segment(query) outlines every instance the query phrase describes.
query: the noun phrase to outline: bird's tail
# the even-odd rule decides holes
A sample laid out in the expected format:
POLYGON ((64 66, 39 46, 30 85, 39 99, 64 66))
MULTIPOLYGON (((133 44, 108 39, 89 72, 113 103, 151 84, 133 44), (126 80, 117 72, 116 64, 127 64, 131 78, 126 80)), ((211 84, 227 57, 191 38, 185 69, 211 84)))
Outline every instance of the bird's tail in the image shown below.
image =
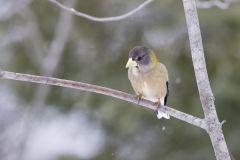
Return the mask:
POLYGON ((159 119, 163 118, 168 119, 170 119, 170 115, 162 112, 158 110, 157 113, 157 118, 159 119))
MULTIPOLYGON (((158 119, 165 118, 166 119, 170 119, 170 115, 162 112, 158 110, 157 111, 157 117, 158 119)), ((160 98, 160 102, 161 106, 165 106, 166 105, 168 93, 169 93, 168 88, 167 89, 167 93, 165 97, 164 98, 160 98)), ((168 87, 168 83, 167 81, 167 85, 168 87)))

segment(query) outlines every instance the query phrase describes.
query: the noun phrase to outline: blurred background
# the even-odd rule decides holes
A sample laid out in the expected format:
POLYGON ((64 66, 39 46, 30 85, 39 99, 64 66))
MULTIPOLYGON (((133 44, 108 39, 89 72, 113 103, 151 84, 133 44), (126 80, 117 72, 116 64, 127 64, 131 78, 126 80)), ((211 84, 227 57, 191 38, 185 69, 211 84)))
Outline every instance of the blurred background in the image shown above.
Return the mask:
MULTIPOLYGON (((168 67, 170 79, 170 94, 168 105, 179 110, 202 118, 203 114, 195 81, 182 2, 174 0, 156 0, 132 16, 121 21, 101 23, 91 21, 72 15, 46 0, 0 0, 0 68, 4 70, 32 74, 50 76, 95 84, 127 92, 133 93, 125 67, 129 50, 137 45, 145 45, 155 50, 158 54, 159 59, 168 67)), ((208 136, 203 130, 174 118, 167 120, 158 120, 154 112, 114 98, 77 90, 0 79, 0 160, 119 160, 151 160, 155 159, 172 160, 192 160, 215 159, 213 150, 208 136)), ((239 71, 240 65, 240 3, 233 1, 227 8, 221 9, 215 6, 198 10, 208 72, 214 95, 219 119, 228 121, 223 126, 223 131, 229 148, 236 159, 240 159, 240 146, 239 141, 240 125, 240 75, 239 71)), ((100 17, 121 15, 133 9, 144 1, 142 0, 131 0, 127 1, 117 0, 90 0, 86 1, 74 0, 62 0, 63 4, 83 12, 100 17)))

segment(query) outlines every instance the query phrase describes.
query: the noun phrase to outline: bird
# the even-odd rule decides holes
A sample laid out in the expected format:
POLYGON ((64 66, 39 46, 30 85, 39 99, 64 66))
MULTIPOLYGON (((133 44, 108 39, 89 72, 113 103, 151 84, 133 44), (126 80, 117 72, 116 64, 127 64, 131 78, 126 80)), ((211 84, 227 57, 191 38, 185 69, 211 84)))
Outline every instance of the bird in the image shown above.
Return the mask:
POLYGON ((143 46, 137 46, 130 50, 128 60, 126 66, 127 69, 128 67, 128 79, 129 79, 134 90, 137 96, 139 101, 143 98, 152 101, 156 104, 157 104, 157 116, 159 119, 163 118, 168 119, 170 118, 169 114, 164 113, 158 110, 160 106, 164 106, 167 104, 167 100, 169 95, 169 86, 168 73, 167 69, 165 65, 159 62, 155 52, 151 49, 147 47, 143 46))

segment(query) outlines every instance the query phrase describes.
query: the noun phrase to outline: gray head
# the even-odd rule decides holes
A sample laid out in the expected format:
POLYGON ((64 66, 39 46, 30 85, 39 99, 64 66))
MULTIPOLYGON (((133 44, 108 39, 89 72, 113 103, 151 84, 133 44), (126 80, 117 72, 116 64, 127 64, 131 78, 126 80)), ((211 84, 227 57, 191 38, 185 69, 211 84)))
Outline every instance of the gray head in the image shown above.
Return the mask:
POLYGON ((149 48, 142 46, 136 46, 138 47, 134 47, 129 53, 129 58, 132 58, 133 61, 137 62, 138 66, 140 67, 144 65, 148 65, 150 62, 150 57, 149 55, 151 51, 149 48))

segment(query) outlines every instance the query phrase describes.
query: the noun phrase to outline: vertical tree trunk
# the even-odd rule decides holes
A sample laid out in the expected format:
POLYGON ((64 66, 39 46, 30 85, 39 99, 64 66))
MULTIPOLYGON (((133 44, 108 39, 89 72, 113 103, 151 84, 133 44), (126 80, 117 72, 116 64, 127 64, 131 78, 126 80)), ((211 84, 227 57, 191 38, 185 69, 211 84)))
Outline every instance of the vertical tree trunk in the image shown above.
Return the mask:
POLYGON ((215 108, 214 99, 211 89, 208 77, 205 60, 204 54, 200 29, 199 24, 198 17, 195 0, 183 0, 183 2, 188 31, 190 43, 192 59, 199 93, 202 106, 204 113, 206 126, 207 126, 206 130, 209 135, 214 149, 215 155, 217 160, 231 160, 230 156, 225 140, 222 130, 221 125, 218 119, 217 113, 215 108))

